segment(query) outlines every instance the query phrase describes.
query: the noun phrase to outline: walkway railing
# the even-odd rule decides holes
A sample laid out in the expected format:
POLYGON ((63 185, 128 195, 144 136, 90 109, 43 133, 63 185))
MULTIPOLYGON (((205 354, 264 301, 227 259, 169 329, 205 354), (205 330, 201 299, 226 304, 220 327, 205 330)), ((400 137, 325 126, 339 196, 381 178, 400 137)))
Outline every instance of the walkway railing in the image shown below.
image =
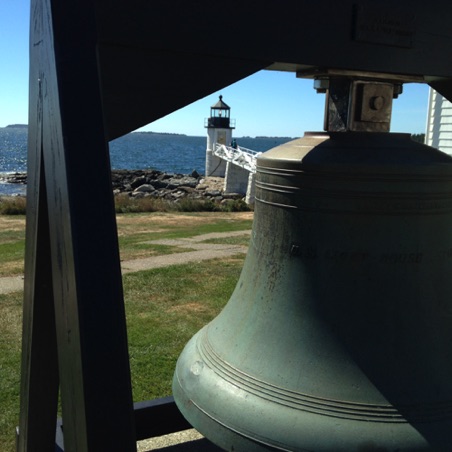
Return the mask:
POLYGON ((238 146, 236 148, 220 144, 216 144, 213 153, 216 156, 222 159, 232 163, 252 173, 256 173, 256 158, 262 153, 255 151, 242 147, 238 146))

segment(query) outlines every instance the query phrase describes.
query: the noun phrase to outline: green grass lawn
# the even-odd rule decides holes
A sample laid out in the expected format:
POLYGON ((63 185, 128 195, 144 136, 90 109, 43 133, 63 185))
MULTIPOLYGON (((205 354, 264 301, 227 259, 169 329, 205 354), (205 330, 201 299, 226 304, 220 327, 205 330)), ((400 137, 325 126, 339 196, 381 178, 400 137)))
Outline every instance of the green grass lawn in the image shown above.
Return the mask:
MULTIPOLYGON (((218 314, 229 298, 235 286, 243 264, 244 254, 232 258, 207 261, 125 274, 123 278, 134 401, 147 400, 171 394, 171 383, 176 361, 186 342, 205 324, 218 314)), ((156 239, 189 237, 204 233, 242 230, 251 229, 252 213, 209 213, 189 214, 185 213, 157 214, 118 214, 118 232, 122 258, 172 252, 171 247, 142 246, 142 242, 156 239)), ((22 292, 0 296, 0 452, 14 451, 14 430, 18 423, 19 405, 21 321, 22 315, 22 292)), ((18 274, 12 267, 22 265, 24 240, 24 217, 8 221, 0 214, 0 249, 11 250, 4 254, 0 252, 0 275, 18 274)), ((228 243, 228 239, 215 239, 215 243, 228 243)), ((233 240, 246 245, 244 237, 233 240)))
POLYGON ((218 314, 231 295, 241 271, 243 256, 233 259, 207 261, 195 264, 175 266, 130 274, 124 277, 125 298, 134 401, 151 399, 171 394, 171 383, 176 361, 187 341, 203 326, 218 314))
POLYGON ((23 272, 24 247, 25 241, 25 216, 12 216, 14 217, 0 215, 0 276, 7 276, 19 274, 23 272))
MULTIPOLYGON (((151 244, 146 242, 159 239, 178 239, 211 232, 224 232, 251 229, 252 219, 252 212, 227 213, 219 212, 183 213, 156 213, 117 214, 119 247, 121 251, 121 260, 127 260, 180 252, 188 250, 171 246, 151 244)), ((21 215, 8 216, 0 214, 0 277, 19 275, 23 273, 23 267, 25 236, 25 217, 21 215)), ((243 243, 243 239, 232 238, 227 241, 210 241, 207 243, 243 243)))
POLYGON ((8 295, 0 295, 0 405, 1 409, 0 420, 0 449, 2 452, 13 451, 15 427, 18 423, 19 401, 20 373, 20 369, 22 302, 22 293, 15 293, 8 295))

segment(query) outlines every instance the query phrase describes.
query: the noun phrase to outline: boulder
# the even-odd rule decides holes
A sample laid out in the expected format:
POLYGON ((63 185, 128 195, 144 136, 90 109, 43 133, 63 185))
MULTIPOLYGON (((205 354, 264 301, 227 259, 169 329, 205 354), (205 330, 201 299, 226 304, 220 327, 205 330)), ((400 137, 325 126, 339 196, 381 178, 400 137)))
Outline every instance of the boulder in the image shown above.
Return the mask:
POLYGON ((156 190, 154 186, 150 184, 143 184, 136 188, 135 187, 134 193, 138 192, 149 193, 153 192, 156 190))

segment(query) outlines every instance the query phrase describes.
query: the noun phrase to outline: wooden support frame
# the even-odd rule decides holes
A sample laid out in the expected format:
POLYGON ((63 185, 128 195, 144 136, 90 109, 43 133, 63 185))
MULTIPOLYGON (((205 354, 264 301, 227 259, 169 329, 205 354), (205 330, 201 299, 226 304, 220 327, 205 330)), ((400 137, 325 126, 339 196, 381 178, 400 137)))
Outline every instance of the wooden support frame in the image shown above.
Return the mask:
POLYGON ((134 451, 136 438, 187 428, 172 400, 133 407, 123 297, 107 141, 135 129, 263 68, 315 74, 317 69, 328 68, 406 74, 427 82, 452 100, 452 60, 445 58, 452 42, 449 19, 451 7, 440 0, 433 0, 428 6, 403 0, 394 7, 393 2, 366 0, 323 1, 321 14, 315 1, 294 0, 262 9, 253 1, 231 2, 235 13, 233 30, 223 2, 174 0, 31 0, 29 144, 21 402, 18 448, 20 452, 53 450, 55 443, 58 391, 60 387, 64 425, 64 451, 134 451), (174 422, 169 426, 152 427, 155 412, 164 413, 174 422), (150 84, 153 88, 144 92, 142 88, 150 84))
MULTIPOLYGON (((192 428, 182 415, 176 405, 173 397, 166 397, 164 398, 141 402, 134 403, 134 417, 136 429, 136 440, 139 441, 145 439, 152 438, 192 428)), ((57 422, 55 440, 56 452, 62 452, 65 450, 64 445, 63 421, 59 419, 57 422)))
POLYGON ((36 451, 53 450, 55 442, 56 406, 59 376, 64 426, 65 451, 132 451, 136 449, 126 329, 117 235, 111 186, 109 157, 105 132, 96 52, 97 36, 94 3, 88 0, 64 2, 53 0, 32 0, 30 47, 31 51, 30 90, 29 184, 28 188, 27 229, 21 403, 18 451, 36 451), (95 188, 90 187, 86 180, 94 181, 95 188), (48 363, 41 360, 48 355, 48 363))
MULTIPOLYGON (((182 415, 176 405, 173 397, 166 397, 164 398, 141 402, 134 403, 134 417, 136 429, 136 439, 137 441, 169 434, 192 428, 182 415)), ((64 451, 64 437, 62 420, 58 420, 56 430, 56 451, 60 452, 64 451)))

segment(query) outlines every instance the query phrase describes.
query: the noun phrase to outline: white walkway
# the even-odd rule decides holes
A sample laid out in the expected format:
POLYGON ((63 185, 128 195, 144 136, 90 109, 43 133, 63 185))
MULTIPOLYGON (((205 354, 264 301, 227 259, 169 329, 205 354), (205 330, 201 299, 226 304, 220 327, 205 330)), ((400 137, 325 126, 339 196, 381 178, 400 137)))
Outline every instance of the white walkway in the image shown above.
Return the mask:
POLYGON ((212 154, 224 160, 242 168, 252 173, 256 173, 256 158, 262 153, 245 148, 237 146, 236 148, 220 144, 216 144, 216 148, 212 154))

